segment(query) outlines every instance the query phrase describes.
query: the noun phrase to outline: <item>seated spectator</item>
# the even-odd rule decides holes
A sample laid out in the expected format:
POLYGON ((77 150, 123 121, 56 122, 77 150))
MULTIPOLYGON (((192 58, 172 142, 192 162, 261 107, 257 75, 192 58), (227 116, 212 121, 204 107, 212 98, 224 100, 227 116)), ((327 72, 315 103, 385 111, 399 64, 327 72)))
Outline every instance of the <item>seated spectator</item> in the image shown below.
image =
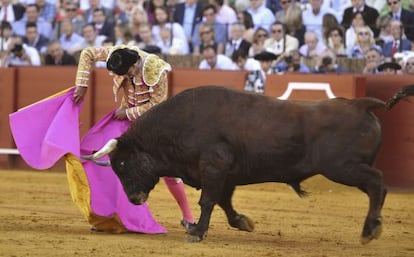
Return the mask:
POLYGON ((246 53, 247 54, 250 48, 251 44, 251 43, 243 38, 244 32, 245 32, 245 28, 243 24, 239 23, 235 23, 231 25, 231 36, 230 40, 226 43, 225 50, 225 55, 227 56, 231 56, 234 51, 240 50, 246 53))
POLYGON ((97 30, 98 35, 102 35, 106 37, 107 38, 114 38, 114 27, 115 25, 113 21, 113 18, 109 18, 105 12, 102 8, 97 8, 93 10, 93 19, 92 24, 93 22, 96 32, 97 30))
POLYGON ((393 38, 391 32, 391 21, 393 20, 391 16, 387 15, 382 15, 378 17, 377 22, 377 27, 379 30, 379 34, 377 38, 378 40, 382 40, 385 43, 393 40, 393 38))
POLYGON ((364 57, 365 59, 365 66, 363 69, 362 73, 365 74, 375 74, 379 73, 378 69, 376 68, 382 63, 383 63, 384 58, 380 49, 376 48, 370 48, 366 53, 364 57))
POLYGON ((40 17, 39 8, 40 7, 36 4, 30 4, 26 6, 26 17, 12 24, 13 32, 17 35, 24 36, 26 31, 26 25, 28 22, 32 22, 36 23, 39 32, 47 38, 50 39, 52 36, 52 24, 40 17))
POLYGON ((253 36, 253 41, 251 46, 249 50, 249 56, 253 57, 254 56, 259 53, 260 53, 265 50, 264 45, 265 40, 270 37, 269 36, 267 30, 266 30, 263 28, 258 28, 255 32, 253 36))
POLYGON ((81 35, 82 33, 82 29, 85 24, 83 17, 79 12, 79 9, 77 3, 71 1, 67 1, 61 6, 62 10, 58 17, 56 19, 53 30, 52 35, 52 39, 59 39, 61 36, 62 29, 61 25, 64 20, 68 20, 72 22, 73 24, 73 30, 76 34, 81 35))
POLYGON ((403 34, 403 26, 401 22, 397 20, 393 20, 392 22, 391 20, 391 27, 392 41, 385 43, 382 49, 384 57, 389 57, 393 58, 395 53, 405 51, 410 51, 412 48, 412 44, 408 39, 407 40, 403 34))
POLYGON ((306 31, 314 31, 316 34, 319 41, 319 42, 323 43, 323 19, 324 15, 329 13, 330 14, 335 15, 338 21, 341 21, 341 17, 340 17, 336 15, 336 11, 331 8, 328 6, 322 6, 323 0, 309 0, 310 8, 305 9, 302 13, 303 22, 306 27, 306 31))
POLYGON ((8 45, 10 44, 12 36, 12 27, 9 21, 2 21, 0 24, 0 31, 2 32, 0 35, 0 54, 8 49, 8 45))
POLYGON ((84 42, 84 47, 91 46, 102 46, 103 41, 107 38, 105 35, 100 35, 98 31, 96 29, 93 23, 89 23, 84 26, 82 32, 83 33, 82 35, 85 41, 84 42))
POLYGON ((232 35, 230 29, 231 24, 237 23, 237 16, 235 10, 228 5, 227 1, 221 0, 209 0, 209 3, 213 5, 215 7, 216 11, 216 21, 219 23, 224 24, 227 29, 228 33, 228 38, 232 35))
POLYGON ((146 12, 141 5, 137 5, 132 8, 131 13, 131 18, 129 24, 129 28, 133 37, 136 42, 140 42, 141 41, 139 30, 141 26, 141 25, 145 25, 149 24, 148 19, 147 13, 146 12))
POLYGON ((25 12, 25 8, 23 4, 19 3, 14 3, 14 1, 10 0, 2 0, 0 6, 0 20, 9 22, 11 24, 15 22, 16 21, 21 20, 24 16, 25 12))
POLYGON ((402 67, 397 63, 393 62, 384 62, 384 63, 378 66, 378 70, 380 74, 387 75, 394 75, 399 74, 398 71, 400 71, 402 67))
POLYGON ((60 33, 61 35, 59 38, 60 43, 64 50, 68 51, 69 54, 72 54, 82 48, 82 46, 84 43, 85 39, 80 35, 75 32, 75 26, 73 22, 68 18, 64 18, 60 23, 61 29, 60 33))
POLYGON ((361 27, 367 26, 364 18, 361 12, 355 12, 352 16, 352 21, 351 25, 345 32, 345 45, 347 49, 351 48, 355 43, 357 39, 357 30, 361 27))
POLYGON ((287 12, 288 8, 292 5, 296 4, 295 1, 296 0, 282 0, 280 1, 281 7, 281 9, 276 12, 275 15, 275 20, 281 22, 281 23, 285 23, 285 19, 287 12))
POLYGON ((236 70, 237 68, 234 64, 230 58, 222 54, 217 54, 216 49, 213 45, 208 45, 203 47, 202 53, 203 59, 200 63, 199 65, 199 69, 208 70, 218 69, 223 70, 236 70))
POLYGON ((139 27, 138 32, 139 38, 142 40, 136 44, 136 45, 142 49, 146 47, 147 46, 157 46, 157 43, 152 34, 152 32, 151 25, 148 23, 144 24, 141 24, 139 27))
POLYGON ((39 53, 42 54, 46 53, 47 49, 47 45, 49 41, 49 39, 48 39, 38 32, 37 26, 36 23, 32 22, 28 22, 26 25, 26 33, 24 37, 23 38, 24 43, 29 46, 36 48, 39 53))
POLYGON ((414 75, 414 53, 412 53, 406 57, 403 61, 403 74, 412 75, 414 75))
POLYGON ((115 41, 115 45, 125 44, 126 45, 132 45, 136 44, 136 43, 130 30, 128 24, 122 23, 120 23, 115 25, 114 30, 115 41))
MULTIPOLYGON (((207 25, 213 28, 214 34, 214 41, 217 46, 217 54, 224 54, 224 50, 225 44, 228 38, 227 35, 227 29, 225 25, 216 21, 216 13, 217 11, 214 5, 208 5, 204 7, 203 12, 204 22, 200 23, 195 26, 195 31, 200 32, 202 26, 207 25)), ((196 55, 202 52, 200 49, 201 41, 203 41, 200 33, 194 33, 193 37, 192 42, 194 48, 193 53, 196 55)))
POLYGON ((41 66, 41 61, 40 56, 37 50, 33 47, 28 46, 23 43, 23 37, 14 35, 12 38, 5 55, 1 58, 3 58, 1 62, 2 67, 30 66, 41 66))
POLYGON ((337 56, 347 56, 346 48, 345 47, 344 36, 343 32, 342 27, 330 28, 332 29, 327 32, 327 47, 333 51, 337 56))
POLYGON ((115 0, 104 0, 106 1, 98 0, 74 0, 79 2, 81 11, 82 11, 84 17, 83 18, 86 24, 87 23, 91 23, 93 22, 93 18, 94 10, 100 8, 98 9, 102 9, 105 14, 110 21, 110 22, 114 23, 115 21, 114 20, 115 16, 114 14, 115 0))
MULTIPOLYGON (((185 33, 183 27, 179 23, 175 22, 170 22, 170 18, 169 15, 168 10, 165 6, 155 7, 155 23, 152 27, 152 33, 155 41, 158 42, 162 41, 162 37, 160 31, 162 28, 166 28, 170 30, 170 34, 172 38, 176 38, 176 42, 185 42, 185 44, 182 44, 183 49, 180 52, 187 54, 189 51, 189 47, 185 33)), ((164 32, 164 37, 166 36, 164 32)))
POLYGON ((252 43, 253 41, 253 36, 255 32, 253 20, 251 14, 245 10, 241 11, 237 11, 237 19, 239 23, 243 24, 245 28, 245 32, 243 34, 243 38, 249 42, 252 43))
POLYGON ((245 85, 245 90, 248 91, 257 93, 262 94, 265 92, 266 82, 266 78, 268 74, 273 74, 272 65, 274 61, 279 57, 271 52, 266 51, 262 51, 261 53, 255 55, 254 58, 256 60, 260 63, 260 69, 255 71, 249 72, 245 85))
POLYGON ((286 30, 286 34, 288 34, 293 37, 297 38, 299 42, 299 46, 303 45, 304 43, 304 35, 306 31, 306 28, 303 23, 302 12, 301 8, 297 5, 295 4, 291 4, 293 5, 290 5, 287 11, 285 19, 286 30))
POLYGON ((50 2, 46 0, 37 0, 35 1, 39 8, 39 17, 43 18, 43 19, 51 24, 53 24, 55 20, 56 14, 56 6, 50 2))
POLYGON ((54 40, 54 41, 49 42, 47 46, 47 53, 44 60, 45 61, 45 65, 55 65, 60 66, 73 65, 77 65, 76 59, 66 51, 63 48, 61 44, 58 40, 54 40))
POLYGON ((218 54, 223 54, 224 52, 224 45, 222 44, 218 44, 215 39, 215 32, 214 28, 210 25, 202 23, 199 27, 198 26, 199 30, 198 32, 200 40, 198 42, 196 46, 194 43, 193 54, 194 55, 198 55, 203 52, 204 47, 207 46, 213 46, 218 54))
POLYGON ((295 72, 300 73, 310 73, 310 70, 307 65, 302 62, 302 57, 299 52, 298 50, 293 50, 287 54, 284 54, 280 60, 276 65, 276 70, 280 73, 291 73, 295 72))
POLYGON ((381 47, 377 46, 375 41, 373 32, 371 30, 368 26, 365 26, 357 28, 357 38, 355 43, 352 47, 348 49, 348 57, 351 58, 364 58, 365 55, 368 50, 373 47, 378 49, 381 50, 381 47))
POLYGON ((312 69, 312 73, 346 73, 349 71, 348 70, 340 66, 337 62, 337 57, 335 53, 330 49, 327 49, 321 53, 317 58, 315 67, 312 69))
POLYGON ((325 44, 327 47, 328 43, 327 38, 328 30, 329 32, 332 28, 336 28, 340 26, 337 19, 334 15, 330 13, 326 13, 322 18, 322 40, 321 42, 325 44))
MULTIPOLYGON (((376 26, 376 22, 379 15, 379 11, 378 11, 374 8, 366 4, 366 1, 362 0, 352 0, 351 2, 351 6, 345 9, 343 12, 342 26, 346 29, 347 29, 352 26, 353 20, 355 16, 355 13, 361 13, 361 17, 364 17, 364 25, 366 25, 370 27, 371 31, 373 31, 376 36, 377 34, 376 30, 375 32, 376 26)), ((347 34, 346 37, 348 36, 347 34)))
POLYGON ((270 31, 271 33, 271 37, 265 40, 264 45, 265 50, 271 52, 272 52, 277 55, 281 55, 281 54, 290 52, 293 50, 297 50, 299 46, 299 43, 297 39, 287 34, 286 33, 284 24, 281 23, 277 21, 271 25, 270 31))
POLYGON ((395 20, 401 21, 401 22, 404 26, 404 34, 406 35, 407 39, 413 42, 414 40, 414 12, 412 12, 406 9, 402 8, 401 4, 401 0, 387 0, 387 4, 388 6, 390 11, 387 13, 395 20))
POLYGON ((182 40, 184 39, 177 37, 173 37, 171 34, 171 29, 167 27, 162 27, 159 32, 160 36, 160 40, 158 41, 157 42, 157 46, 161 49, 161 53, 163 54, 174 55, 185 55, 189 54, 189 48, 186 39, 182 40))
POLYGON ((300 47, 299 51, 302 56, 306 58, 314 58, 321 54, 326 48, 326 46, 321 42, 319 40, 317 33, 313 31, 307 31, 305 34, 305 44, 300 47))
POLYGON ((259 27, 266 29, 264 30, 269 31, 271 24, 273 24, 276 20, 274 15, 272 11, 264 5, 264 0, 253 0, 249 1, 249 6, 246 10, 251 14, 255 28, 256 29, 261 28, 259 27))
MULTIPOLYGON (((115 24, 127 24, 130 22, 132 14, 132 10, 134 7, 135 6, 139 6, 139 1, 137 0, 125 0, 122 5, 120 4, 118 5, 118 9, 115 13, 115 24)), ((154 2, 155 1, 150 1, 150 6, 152 2, 154 2)), ((153 20, 150 21, 153 22, 153 20)), ((164 2, 163 0, 161 1, 164 2)))
POLYGON ((262 67, 260 67, 260 63, 256 60, 255 59, 248 56, 247 52, 241 49, 240 49, 233 51, 231 58, 234 64, 237 65, 237 66, 239 70, 252 71, 258 70, 262 67))

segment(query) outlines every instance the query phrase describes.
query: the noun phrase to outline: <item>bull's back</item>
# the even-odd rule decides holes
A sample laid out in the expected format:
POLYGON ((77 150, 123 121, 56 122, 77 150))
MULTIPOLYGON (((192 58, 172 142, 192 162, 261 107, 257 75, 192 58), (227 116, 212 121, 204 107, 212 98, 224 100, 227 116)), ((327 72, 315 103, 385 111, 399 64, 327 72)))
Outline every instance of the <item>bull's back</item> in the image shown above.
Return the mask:
POLYGON ((341 153, 356 152, 363 158, 370 158, 372 145, 379 145, 380 128, 377 120, 369 110, 382 107, 384 103, 376 99, 366 98, 357 100, 339 99, 316 101, 284 101, 260 95, 242 92, 220 87, 209 86, 186 90, 155 107, 144 115, 137 124, 140 131, 145 130, 145 140, 151 146, 155 140, 165 145, 156 149, 174 149, 174 153, 186 153, 179 158, 191 160, 207 147, 213 144, 223 142, 231 146, 241 166, 249 167, 251 173, 260 181, 257 171, 267 175, 275 167, 282 167, 288 169, 300 163, 313 169, 323 168, 320 163, 329 163, 329 159, 341 157, 341 153))

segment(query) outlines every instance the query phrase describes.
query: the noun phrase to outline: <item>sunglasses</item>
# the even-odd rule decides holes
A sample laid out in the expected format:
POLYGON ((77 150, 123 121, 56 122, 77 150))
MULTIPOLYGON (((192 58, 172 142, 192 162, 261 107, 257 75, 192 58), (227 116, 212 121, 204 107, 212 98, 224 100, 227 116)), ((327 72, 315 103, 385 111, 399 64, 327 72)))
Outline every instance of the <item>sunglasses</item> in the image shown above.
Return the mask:
POLYGON ((394 1, 390 2, 387 2, 387 5, 395 5, 399 3, 399 1, 394 1))
POLYGON ((413 66, 414 68, 414 62, 408 62, 407 61, 406 66, 413 66))
POLYGON ((204 34, 208 34, 212 32, 211 30, 208 31, 200 32, 200 35, 203 36, 204 34))
POLYGON ((291 3, 291 1, 281 1, 281 4, 284 4, 291 3))
POLYGON ((73 12, 77 10, 76 8, 69 8, 67 9, 64 10, 68 12, 72 11, 73 12))
POLYGON ((369 34, 369 32, 360 32, 357 34, 361 36, 364 35, 368 36, 369 34))
POLYGON ((259 38, 263 37, 267 37, 267 34, 257 34, 258 39, 259 38))
POLYGON ((339 37, 340 36, 339 33, 333 33, 329 36, 334 37, 339 37))
POLYGON ((270 31, 274 34, 277 33, 282 33, 282 30, 280 29, 278 30, 274 30, 270 31))

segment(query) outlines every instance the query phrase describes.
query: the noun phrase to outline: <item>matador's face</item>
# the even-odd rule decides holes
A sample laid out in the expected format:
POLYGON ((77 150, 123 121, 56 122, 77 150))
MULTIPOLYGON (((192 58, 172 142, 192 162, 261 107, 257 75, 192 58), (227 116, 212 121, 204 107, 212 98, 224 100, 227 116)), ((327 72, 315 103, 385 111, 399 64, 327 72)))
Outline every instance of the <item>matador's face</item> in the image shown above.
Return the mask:
POLYGON ((141 66, 141 61, 140 59, 130 67, 128 71, 124 76, 128 78, 135 77, 139 73, 141 66))

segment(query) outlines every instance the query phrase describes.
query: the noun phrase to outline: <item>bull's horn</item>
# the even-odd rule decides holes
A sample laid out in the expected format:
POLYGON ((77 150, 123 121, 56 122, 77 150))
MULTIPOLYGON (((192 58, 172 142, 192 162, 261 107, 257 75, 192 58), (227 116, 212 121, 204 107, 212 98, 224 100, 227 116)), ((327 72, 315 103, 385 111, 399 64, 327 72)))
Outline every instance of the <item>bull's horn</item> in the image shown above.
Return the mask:
POLYGON ((100 158, 105 155, 109 154, 111 151, 115 149, 117 144, 117 140, 115 139, 110 139, 100 150, 95 153, 91 155, 86 155, 82 156, 83 159, 90 160, 96 160, 100 158))
POLYGON ((95 163, 101 166, 111 166, 111 162, 108 160, 109 161, 104 161, 94 160, 94 164, 95 163))

